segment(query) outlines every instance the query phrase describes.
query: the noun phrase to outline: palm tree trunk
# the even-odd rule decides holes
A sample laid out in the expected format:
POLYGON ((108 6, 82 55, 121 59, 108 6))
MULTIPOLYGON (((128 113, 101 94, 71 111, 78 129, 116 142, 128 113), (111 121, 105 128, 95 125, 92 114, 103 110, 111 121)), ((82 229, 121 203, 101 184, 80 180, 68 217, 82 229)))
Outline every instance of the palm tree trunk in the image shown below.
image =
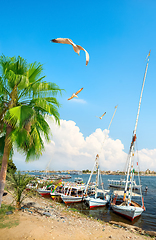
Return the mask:
POLYGON ((16 201, 16 206, 17 210, 20 210, 21 209, 21 205, 19 201, 17 203, 16 201))
POLYGON ((10 153, 11 149, 11 145, 12 145, 10 140, 9 137, 12 130, 12 127, 9 125, 7 125, 6 136, 5 141, 4 152, 2 160, 2 165, 0 175, 0 208, 1 206, 2 198, 4 190, 5 183, 7 171, 7 166, 10 153))

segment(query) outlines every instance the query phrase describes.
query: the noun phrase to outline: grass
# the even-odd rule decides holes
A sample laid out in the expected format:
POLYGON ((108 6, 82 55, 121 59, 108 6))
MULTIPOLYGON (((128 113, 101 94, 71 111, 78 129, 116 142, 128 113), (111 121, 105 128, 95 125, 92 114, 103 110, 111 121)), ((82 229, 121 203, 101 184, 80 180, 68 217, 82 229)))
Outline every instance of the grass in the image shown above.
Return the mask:
POLYGON ((68 208, 68 210, 75 212, 80 212, 75 208, 68 208))
POLYGON ((19 223, 19 219, 14 215, 10 214, 12 215, 6 215, 6 212, 12 211, 12 212, 16 209, 13 206, 9 205, 2 204, 0 210, 0 229, 3 228, 10 228, 18 225, 19 223))
POLYGON ((10 211, 14 211, 15 209, 13 206, 9 205, 1 204, 0 213, 0 218, 2 218, 6 213, 6 212, 10 211))

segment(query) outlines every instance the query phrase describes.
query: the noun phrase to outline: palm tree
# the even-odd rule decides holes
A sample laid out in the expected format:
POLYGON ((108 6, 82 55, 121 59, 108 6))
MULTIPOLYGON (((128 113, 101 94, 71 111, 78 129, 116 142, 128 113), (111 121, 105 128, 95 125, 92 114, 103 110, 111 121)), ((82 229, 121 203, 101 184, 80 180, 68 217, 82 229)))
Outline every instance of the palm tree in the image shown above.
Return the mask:
POLYGON ((61 90, 56 84, 43 81, 45 76, 41 76, 43 69, 42 65, 38 63, 27 64, 26 60, 20 57, 21 56, 10 58, 3 55, 0 58, 1 75, 0 78, 0 138, 1 146, 4 146, 3 151, 2 165, 0 175, 0 207, 1 205, 2 197, 4 189, 7 169, 7 165, 9 157, 12 154, 15 147, 26 154, 26 162, 33 158, 38 159, 44 149, 43 135, 47 141, 49 140, 50 128, 45 119, 47 115, 53 116, 57 124, 59 124, 59 115, 58 110, 59 104, 55 97, 61 90))
POLYGON ((25 195, 22 196, 23 191, 26 189, 27 184, 31 181, 31 177, 26 174, 21 174, 21 173, 19 170, 17 173, 13 173, 7 174, 7 184, 9 187, 11 191, 10 193, 12 194, 14 199, 16 202, 16 207, 19 211, 21 208, 21 204, 25 197, 25 195))

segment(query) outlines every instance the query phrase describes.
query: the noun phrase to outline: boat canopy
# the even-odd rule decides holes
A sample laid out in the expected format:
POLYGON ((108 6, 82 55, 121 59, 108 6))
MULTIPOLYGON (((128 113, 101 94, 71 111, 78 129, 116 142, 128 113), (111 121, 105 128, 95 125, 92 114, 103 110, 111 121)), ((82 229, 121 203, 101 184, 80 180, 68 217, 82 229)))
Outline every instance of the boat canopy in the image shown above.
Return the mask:
MULTIPOLYGON (((118 190, 114 191, 114 194, 116 194, 120 196, 123 196, 124 195, 124 191, 116 191, 118 190)), ((132 192, 132 196, 139 197, 141 197, 141 195, 136 193, 132 192)))

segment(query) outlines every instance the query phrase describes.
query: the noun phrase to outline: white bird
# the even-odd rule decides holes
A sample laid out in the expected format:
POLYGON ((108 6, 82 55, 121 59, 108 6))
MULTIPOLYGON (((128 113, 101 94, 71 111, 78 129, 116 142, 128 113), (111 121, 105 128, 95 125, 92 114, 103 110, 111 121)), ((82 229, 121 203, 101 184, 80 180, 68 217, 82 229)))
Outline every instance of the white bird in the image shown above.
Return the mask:
POLYGON ((77 92, 72 94, 72 96, 67 100, 70 100, 75 97, 79 98, 78 97, 77 94, 83 90, 83 88, 81 88, 81 89, 77 91, 77 92))
POLYGON ((104 118, 102 117, 107 113, 105 112, 101 117, 95 116, 98 117, 100 119, 104 118))
POLYGON ((67 38, 58 38, 56 39, 52 39, 51 42, 60 43, 64 44, 68 44, 72 45, 75 52, 79 55, 80 51, 81 50, 85 51, 86 57, 86 67, 89 61, 89 55, 87 51, 82 47, 78 45, 77 45, 74 43, 73 42, 71 39, 67 38))

